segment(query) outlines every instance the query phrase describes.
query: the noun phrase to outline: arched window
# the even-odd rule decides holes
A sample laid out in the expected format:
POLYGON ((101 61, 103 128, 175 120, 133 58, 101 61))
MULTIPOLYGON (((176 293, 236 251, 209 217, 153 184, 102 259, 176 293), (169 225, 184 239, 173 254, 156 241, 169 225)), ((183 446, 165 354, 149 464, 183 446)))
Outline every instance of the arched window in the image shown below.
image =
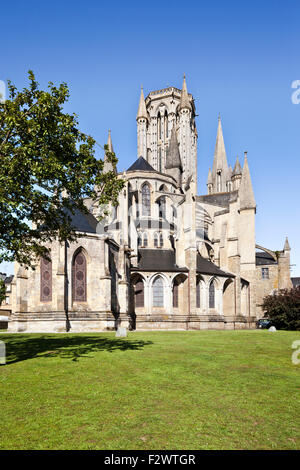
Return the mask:
POLYGON ((40 300, 43 302, 51 301, 52 299, 52 263, 51 259, 49 262, 46 258, 41 258, 40 267, 40 300))
POLYGON ((173 306, 174 308, 178 308, 178 299, 179 287, 179 283, 177 279, 175 279, 173 285, 173 306))
POLYGON ((196 308, 200 308, 201 306, 201 296, 200 298, 201 284, 200 279, 197 280, 196 289, 196 308))
POLYGON ((138 234, 137 243, 138 247, 142 245, 142 235, 140 234, 138 234))
POLYGON ((153 306, 156 307, 163 307, 164 305, 164 300, 163 279, 160 277, 158 277, 154 280, 153 285, 153 306))
POLYGON ((168 138, 168 115, 166 110, 165 113, 165 138, 168 138))
POLYGON ((166 218, 166 200, 165 196, 161 196, 158 201, 159 211, 159 217, 164 218, 166 218))
POLYGON ((82 251, 78 251, 73 260, 72 271, 72 295, 73 301, 78 302, 86 302, 86 259, 82 251))
POLYGON ((157 117, 158 121, 158 138, 161 139, 161 116, 159 112, 158 114, 158 119, 157 117))
POLYGON ((217 192, 221 192, 221 170, 218 170, 217 175, 217 192))
POLYGON ((163 235, 164 234, 160 233, 159 238, 159 246, 162 247, 163 247, 163 242, 164 244, 163 239, 163 235))
POLYGON ((138 308, 143 308, 144 306, 144 284, 142 279, 141 278, 137 280, 134 286, 135 303, 135 307, 138 308))
POLYGON ((154 246, 157 247, 158 247, 158 235, 156 232, 154 235, 154 246))
POLYGON ((142 186, 142 215, 145 216, 150 216, 151 214, 150 194, 150 188, 148 184, 147 183, 142 186))
POLYGON ((143 238, 143 246, 146 247, 148 246, 148 237, 147 233, 144 233, 143 238))
POLYGON ((212 280, 209 286, 209 308, 215 308, 215 288, 214 283, 212 280))

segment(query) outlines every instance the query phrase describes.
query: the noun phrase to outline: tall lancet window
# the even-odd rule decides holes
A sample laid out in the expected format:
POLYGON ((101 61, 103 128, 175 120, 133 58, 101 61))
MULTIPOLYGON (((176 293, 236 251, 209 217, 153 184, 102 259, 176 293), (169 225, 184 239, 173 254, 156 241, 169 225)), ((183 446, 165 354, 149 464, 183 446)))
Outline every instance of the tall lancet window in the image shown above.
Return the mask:
POLYGON ((159 213, 159 217, 164 218, 166 218, 166 200, 165 196, 163 196, 159 198, 158 203, 159 213))
POLYGON ((51 259, 49 262, 46 258, 42 258, 41 260, 40 269, 40 300, 43 302, 51 301, 52 299, 52 264, 51 259))
POLYGON ((209 308, 215 308, 215 288, 214 283, 212 280, 209 286, 209 308))
POLYGON ((168 138, 169 129, 168 128, 168 114, 166 110, 165 113, 164 119, 165 123, 165 138, 168 138))
POLYGON ((142 186, 142 215, 145 216, 150 216, 151 214, 150 192, 150 188, 148 184, 147 183, 142 186))
POLYGON ((201 290, 200 292, 201 287, 201 283, 200 279, 197 279, 196 290, 196 308, 200 308, 201 306, 201 290))
POLYGON ((164 289, 163 280, 161 277, 157 277, 153 283, 153 306, 156 307, 163 307, 164 305, 164 289))
POLYGON ((221 192, 221 170, 218 170, 217 175, 217 191, 220 192, 221 192))
POLYGON ((82 251, 78 251, 73 260, 72 271, 72 293, 73 301, 78 302, 85 302, 86 300, 86 259, 82 251))
POLYGON ((161 116, 159 112, 158 114, 157 120, 158 130, 158 139, 161 139, 161 133, 162 135, 161 128, 161 116))

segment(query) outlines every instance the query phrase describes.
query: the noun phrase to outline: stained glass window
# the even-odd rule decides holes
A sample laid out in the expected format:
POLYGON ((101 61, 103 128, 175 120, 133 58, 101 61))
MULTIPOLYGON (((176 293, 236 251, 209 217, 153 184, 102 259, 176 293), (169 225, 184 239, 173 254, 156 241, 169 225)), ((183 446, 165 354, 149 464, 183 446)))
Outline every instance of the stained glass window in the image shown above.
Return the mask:
POLYGON ((40 300, 43 301, 51 301, 52 299, 52 262, 47 260, 46 258, 42 258, 41 260, 40 271, 40 300))
POLYGON ((201 286, 200 280, 198 280, 196 286, 196 308, 200 308, 201 304, 200 290, 201 286))
POLYGON ((215 308, 215 289, 214 282, 212 281, 209 286, 209 308, 215 308))
POLYGON ((72 289, 73 296, 73 301, 80 302, 86 302, 86 259, 83 253, 80 250, 75 256, 73 260, 72 273, 72 278, 73 284, 72 282, 73 290, 72 289))
POLYGON ((151 214, 150 194, 150 188, 148 184, 144 184, 142 188, 142 215, 145 216, 150 216, 151 214))
POLYGON ((157 277, 154 282, 153 285, 153 306, 156 307, 163 307, 164 305, 164 298, 163 281, 161 277, 157 277))
POLYGON ((178 298, 179 288, 179 284, 177 279, 175 279, 173 285, 173 306, 174 308, 178 308, 178 298))

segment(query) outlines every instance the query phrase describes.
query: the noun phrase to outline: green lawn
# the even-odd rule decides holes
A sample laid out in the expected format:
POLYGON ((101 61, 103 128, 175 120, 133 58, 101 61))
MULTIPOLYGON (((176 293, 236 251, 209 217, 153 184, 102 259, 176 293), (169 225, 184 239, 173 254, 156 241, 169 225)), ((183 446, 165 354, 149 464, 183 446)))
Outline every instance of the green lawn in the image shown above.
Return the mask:
POLYGON ((299 449, 299 379, 300 365, 293 365, 291 343, 300 338, 300 332, 250 331, 132 332, 127 338, 117 339, 113 333, 83 334, 0 334, 7 347, 7 366, 0 366, 0 449, 274 449, 299 449))

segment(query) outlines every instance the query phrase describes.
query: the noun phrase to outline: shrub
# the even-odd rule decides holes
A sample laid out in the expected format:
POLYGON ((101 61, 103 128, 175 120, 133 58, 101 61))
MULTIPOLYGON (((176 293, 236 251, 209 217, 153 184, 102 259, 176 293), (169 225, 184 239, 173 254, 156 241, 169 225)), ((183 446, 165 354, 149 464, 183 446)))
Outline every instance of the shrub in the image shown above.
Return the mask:
POLYGON ((286 330, 300 330, 300 286, 289 290, 287 289, 281 290, 274 294, 266 296, 263 301, 262 307, 264 312, 264 317, 269 318, 277 329, 286 330))

